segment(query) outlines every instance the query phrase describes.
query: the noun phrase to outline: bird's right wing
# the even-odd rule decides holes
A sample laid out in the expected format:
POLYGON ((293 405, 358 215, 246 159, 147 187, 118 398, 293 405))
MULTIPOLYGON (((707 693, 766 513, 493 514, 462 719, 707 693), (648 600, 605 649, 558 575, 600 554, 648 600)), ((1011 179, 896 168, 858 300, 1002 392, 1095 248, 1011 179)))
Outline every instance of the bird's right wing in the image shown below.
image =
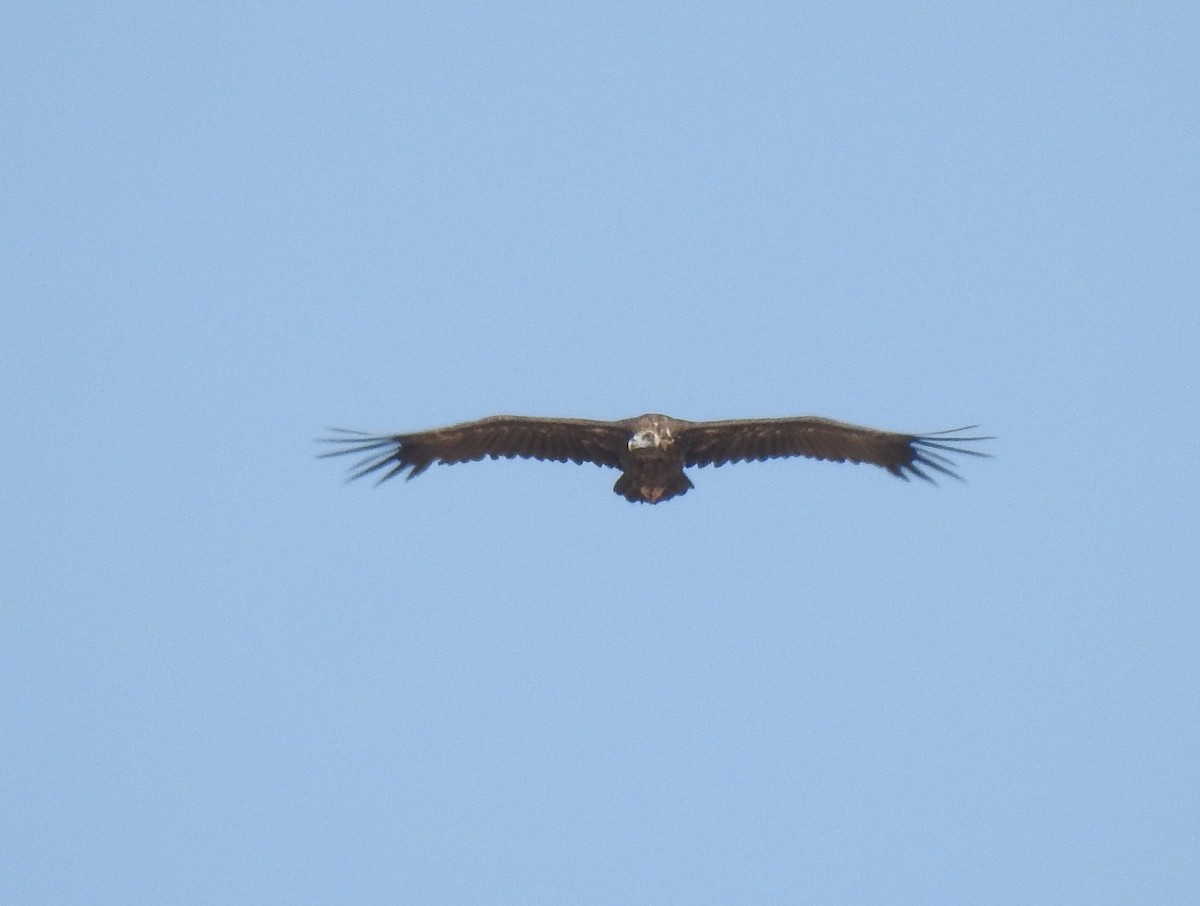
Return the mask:
POLYGON ((601 466, 620 467, 620 455, 627 447, 629 428, 625 423, 577 419, 545 418, 501 415, 418 433, 385 435, 335 429, 341 436, 322 438, 323 442, 341 445, 321 456, 331 456, 360 454, 364 457, 351 468, 351 480, 385 469, 381 482, 407 470, 409 480, 435 463, 453 464, 490 458, 525 458, 576 463, 591 462, 601 466))

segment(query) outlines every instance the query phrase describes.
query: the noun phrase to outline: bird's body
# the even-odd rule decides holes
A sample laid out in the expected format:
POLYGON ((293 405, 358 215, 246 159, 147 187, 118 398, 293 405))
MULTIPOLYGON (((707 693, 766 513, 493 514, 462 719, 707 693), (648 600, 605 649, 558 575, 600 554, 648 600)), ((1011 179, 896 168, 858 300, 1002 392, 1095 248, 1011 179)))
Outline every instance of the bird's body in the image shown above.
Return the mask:
POLYGON ((686 463, 683 449, 675 440, 673 429, 685 423, 661 415, 649 414, 632 420, 626 453, 621 460, 622 474, 614 486, 614 491, 632 502, 656 503, 684 493, 693 486, 683 470, 686 463))
POLYGON ((380 482, 407 470, 410 480, 436 462, 450 464, 490 458, 524 458, 579 463, 588 462, 621 470, 613 491, 632 502, 658 503, 682 494, 694 486, 683 470, 687 467, 796 456, 842 462, 873 463, 906 480, 910 473, 930 481, 926 468, 957 478, 947 453, 986 457, 985 453, 955 445, 990 439, 961 433, 971 428, 917 435, 888 432, 811 416, 786 418, 691 422, 654 413, 617 421, 497 416, 418 433, 382 435, 348 431, 325 441, 343 446, 322 455, 362 454, 364 458, 352 468, 351 479, 386 469, 380 482))

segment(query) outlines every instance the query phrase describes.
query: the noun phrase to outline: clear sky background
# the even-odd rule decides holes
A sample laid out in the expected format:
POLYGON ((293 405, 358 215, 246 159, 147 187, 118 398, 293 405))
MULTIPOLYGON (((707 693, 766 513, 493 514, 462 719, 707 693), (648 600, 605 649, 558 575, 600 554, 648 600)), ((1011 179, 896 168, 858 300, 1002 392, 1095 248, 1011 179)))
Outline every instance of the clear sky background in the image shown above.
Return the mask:
POLYGON ((5 428, 0 559, 0 900, 6 903, 1200 903, 1200 480, 1197 476, 1200 322, 1200 10, 1195 3, 445 4, 12 4, 0 17, 0 402, 5 428), (344 463, 313 458, 327 426, 408 432, 501 412, 619 419, 651 410, 689 419, 814 414, 910 432, 982 423, 995 459, 961 461, 964 483, 899 482, 879 469, 795 460, 693 471, 696 490, 660 506, 633 506, 611 493, 612 470, 521 461, 434 468, 413 482, 343 484, 344 463))

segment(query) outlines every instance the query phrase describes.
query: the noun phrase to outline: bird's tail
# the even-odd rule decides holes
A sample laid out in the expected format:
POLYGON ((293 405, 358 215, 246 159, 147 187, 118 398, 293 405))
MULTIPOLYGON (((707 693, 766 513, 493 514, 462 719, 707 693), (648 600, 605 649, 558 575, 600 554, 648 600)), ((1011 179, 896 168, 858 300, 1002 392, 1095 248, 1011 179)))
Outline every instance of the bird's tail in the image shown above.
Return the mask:
POLYGON ((653 474, 655 475, 622 473, 615 484, 613 490, 631 502, 658 503, 686 493, 693 485, 689 478, 681 471, 653 474))

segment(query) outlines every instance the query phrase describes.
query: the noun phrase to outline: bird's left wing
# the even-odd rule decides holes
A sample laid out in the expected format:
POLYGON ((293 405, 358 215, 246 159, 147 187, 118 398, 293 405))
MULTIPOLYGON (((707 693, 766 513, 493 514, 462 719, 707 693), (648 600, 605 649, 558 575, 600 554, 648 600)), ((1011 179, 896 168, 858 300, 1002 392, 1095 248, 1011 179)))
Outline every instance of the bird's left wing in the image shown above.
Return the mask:
POLYGON ((687 466, 721 465, 725 463, 782 457, 801 456, 830 461, 875 464, 906 480, 910 473, 932 482, 926 468, 958 479, 948 453, 983 457, 988 454, 960 445, 992 438, 964 435, 976 426, 918 435, 890 432, 812 416, 790 418, 734 420, 692 423, 677 432, 677 439, 683 449, 687 466))
POLYGON ((381 482, 407 470, 409 480, 435 463, 453 464, 489 458, 530 458, 563 462, 592 462, 603 466, 620 467, 619 455, 627 444, 629 428, 625 423, 577 419, 560 419, 501 415, 418 433, 386 435, 377 435, 343 429, 333 429, 342 436, 323 438, 323 442, 341 445, 321 456, 359 454, 364 457, 351 468, 351 480, 385 469, 381 482))

